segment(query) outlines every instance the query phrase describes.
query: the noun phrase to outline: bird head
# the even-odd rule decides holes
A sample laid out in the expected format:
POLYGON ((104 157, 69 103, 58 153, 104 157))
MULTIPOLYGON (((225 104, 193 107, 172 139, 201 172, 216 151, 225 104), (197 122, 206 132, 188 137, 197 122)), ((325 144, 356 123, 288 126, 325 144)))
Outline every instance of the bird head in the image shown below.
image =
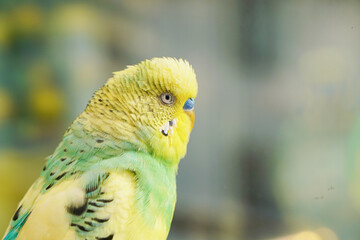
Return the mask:
POLYGON ((195 118, 194 105, 198 87, 195 74, 190 64, 186 60, 170 58, 154 58, 129 67, 125 70, 114 73, 113 77, 101 88, 95 94, 84 113, 89 128, 93 128, 115 139, 124 146, 131 146, 137 150, 150 152, 156 157, 176 164, 185 155, 190 133, 193 127, 195 118))

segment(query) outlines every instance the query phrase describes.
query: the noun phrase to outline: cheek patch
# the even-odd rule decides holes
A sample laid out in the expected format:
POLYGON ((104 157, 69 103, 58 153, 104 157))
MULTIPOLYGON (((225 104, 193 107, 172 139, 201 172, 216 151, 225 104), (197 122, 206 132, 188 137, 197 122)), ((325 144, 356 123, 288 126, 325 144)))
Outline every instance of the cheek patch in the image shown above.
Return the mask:
POLYGON ((167 122, 162 126, 160 130, 164 136, 168 136, 169 134, 172 135, 174 131, 174 129, 176 126, 177 119, 172 119, 172 120, 167 122))

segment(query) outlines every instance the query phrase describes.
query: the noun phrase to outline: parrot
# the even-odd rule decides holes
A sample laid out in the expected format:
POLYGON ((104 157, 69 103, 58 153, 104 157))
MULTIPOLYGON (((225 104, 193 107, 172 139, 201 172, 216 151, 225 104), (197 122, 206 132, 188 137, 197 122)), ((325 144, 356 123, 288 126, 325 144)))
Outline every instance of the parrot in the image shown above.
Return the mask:
POLYGON ((194 106, 198 88, 195 72, 187 60, 175 58, 162 57, 146 60, 114 73, 100 89, 94 93, 83 112, 71 123, 53 154, 48 157, 39 177, 32 185, 19 204, 5 233, 4 240, 58 240, 62 239, 79 240, 111 240, 166 239, 169 233, 176 202, 176 179, 179 161, 186 155, 187 147, 195 119, 194 106))

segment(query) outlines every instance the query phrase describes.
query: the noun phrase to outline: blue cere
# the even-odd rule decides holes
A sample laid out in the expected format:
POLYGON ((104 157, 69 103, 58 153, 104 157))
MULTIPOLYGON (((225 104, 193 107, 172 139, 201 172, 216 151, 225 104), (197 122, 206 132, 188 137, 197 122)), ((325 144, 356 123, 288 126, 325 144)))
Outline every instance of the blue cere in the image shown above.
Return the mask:
POLYGON ((187 111, 189 111, 193 110, 195 102, 196 101, 192 98, 189 98, 185 103, 183 109, 187 111))

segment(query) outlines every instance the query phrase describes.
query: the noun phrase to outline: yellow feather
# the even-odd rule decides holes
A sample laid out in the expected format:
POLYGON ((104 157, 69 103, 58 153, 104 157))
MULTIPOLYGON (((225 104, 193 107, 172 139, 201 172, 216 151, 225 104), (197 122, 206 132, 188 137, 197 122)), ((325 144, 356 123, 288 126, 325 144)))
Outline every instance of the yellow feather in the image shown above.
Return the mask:
POLYGON ((39 239, 37 240, 48 239, 58 240, 67 239, 75 239, 75 232, 69 228, 70 223, 70 219, 67 218, 65 208, 71 199, 71 202, 82 201, 84 193, 77 181, 72 181, 65 181, 59 184, 55 187, 44 194, 39 196, 35 203, 31 214, 18 235, 17 240, 32 240, 39 239))
POLYGON ((112 213, 109 222, 103 235, 105 236, 111 233, 114 233, 114 240, 124 240, 122 239, 135 240, 152 239, 161 240, 166 238, 168 232, 166 226, 159 217, 155 224, 155 228, 149 228, 149 226, 145 224, 140 213, 135 204, 136 182, 132 173, 125 171, 120 172, 115 172, 111 173, 109 178, 104 186, 104 189, 115 202, 109 205, 106 210, 112 213))
POLYGON ((86 110, 80 115, 76 121, 80 121, 90 132, 94 133, 99 132, 115 140, 129 142, 139 146, 139 151, 153 154, 175 164, 186 155, 186 148, 193 123, 183 109, 184 103, 190 98, 196 98, 198 88, 195 74, 192 67, 187 61, 170 58, 155 58, 150 60, 146 60, 138 64, 119 72, 115 72, 113 77, 98 91, 91 100, 86 110), (172 134, 172 137, 166 138, 163 137, 160 130, 164 124, 173 119, 177 119, 178 124, 172 134), (166 106, 160 102, 159 96, 165 92, 170 92, 175 98, 175 103, 171 106, 166 106))
MULTIPOLYGON (((108 218, 111 214, 111 218, 106 226, 94 230, 94 235, 99 236, 107 236, 114 233, 114 240, 122 240, 124 239, 133 240, 154 239, 159 240, 166 239, 168 231, 160 215, 152 228, 145 224, 140 213, 135 204, 136 192, 136 182, 133 174, 127 171, 120 172, 112 172, 102 188, 106 194, 104 198, 114 199, 112 203, 104 207, 97 217, 102 218, 108 218)), ((18 240, 46 240, 50 239, 54 240, 75 239, 75 231, 70 227, 70 218, 67 218, 65 210, 70 201, 74 204, 77 200, 79 203, 83 200, 84 192, 80 186, 79 180, 75 181, 66 181, 58 185, 37 199, 33 210, 26 223, 18 235, 18 240)))

